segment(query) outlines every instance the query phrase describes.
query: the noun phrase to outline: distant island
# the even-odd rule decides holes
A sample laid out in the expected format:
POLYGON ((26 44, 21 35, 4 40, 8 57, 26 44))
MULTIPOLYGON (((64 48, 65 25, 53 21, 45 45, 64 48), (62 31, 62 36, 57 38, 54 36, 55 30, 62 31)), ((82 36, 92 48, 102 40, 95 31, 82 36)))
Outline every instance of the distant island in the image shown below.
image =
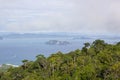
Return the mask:
POLYGON ((65 41, 53 40, 50 40, 46 42, 46 44, 51 45, 67 45, 71 43, 67 41, 65 41))
POLYGON ((78 39, 92 39, 92 37, 86 37, 82 36, 80 37, 73 37, 73 40, 78 39))

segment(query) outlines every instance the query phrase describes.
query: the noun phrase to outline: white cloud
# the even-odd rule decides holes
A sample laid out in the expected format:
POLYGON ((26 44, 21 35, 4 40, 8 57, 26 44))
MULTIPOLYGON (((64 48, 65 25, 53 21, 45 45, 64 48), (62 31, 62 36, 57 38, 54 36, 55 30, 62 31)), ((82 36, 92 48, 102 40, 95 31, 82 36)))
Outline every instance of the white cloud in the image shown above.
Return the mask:
POLYGON ((120 1, 118 0, 33 0, 0 0, 0 26, 1 31, 63 31, 75 32, 92 33, 120 33, 119 30, 120 32, 120 1))

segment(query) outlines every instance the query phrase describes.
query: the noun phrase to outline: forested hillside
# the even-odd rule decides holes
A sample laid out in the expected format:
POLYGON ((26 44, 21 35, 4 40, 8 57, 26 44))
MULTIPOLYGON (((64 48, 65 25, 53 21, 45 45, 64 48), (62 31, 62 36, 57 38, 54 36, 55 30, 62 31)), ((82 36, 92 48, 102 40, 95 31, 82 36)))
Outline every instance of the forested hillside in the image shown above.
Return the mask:
POLYGON ((18 67, 12 67, 5 72, 0 72, 0 80, 120 80, 120 42, 119 42, 115 44, 110 44, 106 43, 102 40, 95 40, 92 44, 88 43, 89 42, 84 43, 84 47, 80 50, 80 49, 66 53, 58 52, 49 56, 50 57, 46 57, 43 55, 37 55, 35 61, 23 60, 23 65, 22 65, 18 67))

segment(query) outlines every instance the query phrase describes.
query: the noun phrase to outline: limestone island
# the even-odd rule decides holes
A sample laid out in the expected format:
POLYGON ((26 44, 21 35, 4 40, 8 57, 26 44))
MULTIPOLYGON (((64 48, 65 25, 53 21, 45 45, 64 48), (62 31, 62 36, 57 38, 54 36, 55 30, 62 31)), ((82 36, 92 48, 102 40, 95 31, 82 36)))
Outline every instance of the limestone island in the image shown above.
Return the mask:
POLYGON ((46 42, 46 44, 51 45, 67 45, 71 43, 67 41, 65 41, 53 40, 50 40, 46 42))

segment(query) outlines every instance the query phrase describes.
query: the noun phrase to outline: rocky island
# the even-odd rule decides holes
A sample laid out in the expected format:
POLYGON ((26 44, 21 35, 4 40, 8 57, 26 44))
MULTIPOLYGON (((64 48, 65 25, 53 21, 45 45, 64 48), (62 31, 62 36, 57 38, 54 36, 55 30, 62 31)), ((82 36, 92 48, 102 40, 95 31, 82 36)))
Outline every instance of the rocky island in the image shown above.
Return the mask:
POLYGON ((65 41, 53 40, 50 40, 46 42, 46 44, 51 45, 67 45, 71 43, 67 41, 65 41))

